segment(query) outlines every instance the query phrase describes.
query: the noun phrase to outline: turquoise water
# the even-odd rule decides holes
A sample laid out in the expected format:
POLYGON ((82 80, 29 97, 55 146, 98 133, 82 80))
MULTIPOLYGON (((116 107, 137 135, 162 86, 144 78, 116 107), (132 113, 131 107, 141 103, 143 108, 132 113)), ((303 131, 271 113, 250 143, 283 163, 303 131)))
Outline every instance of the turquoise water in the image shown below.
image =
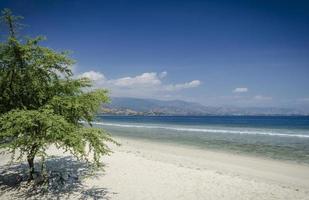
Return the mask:
POLYGON ((304 163, 309 163, 309 117, 300 116, 282 117, 277 116, 273 117, 265 116, 207 116, 200 117, 179 116, 98 116, 94 126, 102 127, 112 133, 112 135, 133 138, 152 140, 163 142, 169 142, 193 146, 197 148, 202 148, 233 152, 234 153, 253 154, 259 156, 285 160, 289 160, 304 163))

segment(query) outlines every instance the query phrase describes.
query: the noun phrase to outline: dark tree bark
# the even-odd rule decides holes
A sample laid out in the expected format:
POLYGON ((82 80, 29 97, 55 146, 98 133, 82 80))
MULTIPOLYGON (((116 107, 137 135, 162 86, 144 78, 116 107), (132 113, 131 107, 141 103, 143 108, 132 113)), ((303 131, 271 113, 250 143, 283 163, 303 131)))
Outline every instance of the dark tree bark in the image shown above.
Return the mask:
POLYGON ((29 167, 29 182, 31 179, 32 181, 34 177, 33 176, 35 171, 34 166, 34 157, 32 156, 28 156, 27 159, 29 167))
POLYGON ((37 148, 38 148, 37 144, 34 144, 31 148, 31 149, 27 157, 27 159, 29 167, 29 181, 33 180, 34 178, 33 176, 35 172, 34 163, 34 159, 37 152, 37 148))

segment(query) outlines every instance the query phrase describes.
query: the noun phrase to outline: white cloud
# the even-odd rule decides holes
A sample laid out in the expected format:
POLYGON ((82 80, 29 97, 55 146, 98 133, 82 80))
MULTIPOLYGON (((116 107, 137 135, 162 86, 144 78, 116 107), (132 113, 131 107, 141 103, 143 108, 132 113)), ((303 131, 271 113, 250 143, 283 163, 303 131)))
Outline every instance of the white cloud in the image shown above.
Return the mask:
POLYGON ((236 88, 232 91, 235 93, 243 93, 248 92, 248 88, 244 87, 238 87, 240 88, 236 88))
POLYGON ((89 78, 91 80, 95 81, 104 80, 105 78, 105 77, 102 73, 93 71, 88 71, 90 72, 85 72, 79 75, 78 74, 78 78, 89 78))
POLYGON ((202 83, 198 80, 193 80, 193 81, 180 84, 170 85, 168 85, 164 88, 168 91, 173 91, 185 89, 197 87, 202 83))
POLYGON ((167 76, 166 70, 160 73, 152 72, 146 72, 139 75, 133 76, 122 77, 114 79, 109 79, 105 77, 103 73, 92 71, 84 72, 76 77, 86 77, 91 79, 94 83, 94 87, 99 88, 106 88, 111 90, 112 95, 119 96, 147 97, 152 98, 163 98, 172 94, 174 96, 176 91, 178 91, 197 87, 202 83, 198 80, 193 80, 188 82, 173 84, 164 84, 161 80, 167 76))
POLYGON ((159 74, 159 78, 163 78, 167 76, 167 72, 165 71, 164 71, 159 74))
POLYGON ((256 95, 256 97, 255 95, 253 99, 255 100, 264 101, 266 100, 267 101, 268 100, 272 100, 272 97, 259 95, 256 95))
POLYGON ((149 86, 160 85, 161 83, 160 77, 156 74, 158 73, 151 72, 149 73, 144 73, 140 75, 133 77, 125 77, 117 79, 111 80, 109 82, 117 86, 121 87, 125 87, 140 86, 145 87, 149 86))

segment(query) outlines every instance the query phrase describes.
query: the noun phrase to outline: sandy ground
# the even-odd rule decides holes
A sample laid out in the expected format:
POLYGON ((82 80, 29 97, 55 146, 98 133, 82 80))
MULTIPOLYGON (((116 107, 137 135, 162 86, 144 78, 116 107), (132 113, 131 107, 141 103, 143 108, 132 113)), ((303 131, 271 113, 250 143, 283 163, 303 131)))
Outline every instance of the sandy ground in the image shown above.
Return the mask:
MULTIPOLYGON (((239 155, 195 149, 184 146, 180 146, 164 143, 159 143, 121 138, 116 138, 123 145, 119 147, 113 146, 114 153, 110 156, 103 159, 105 165, 105 172, 99 172, 93 177, 89 177, 82 180, 81 186, 73 188, 69 195, 63 194, 60 197, 55 194, 49 195, 49 198, 67 199, 110 199, 133 200, 158 199, 162 200, 179 199, 191 200, 192 199, 241 199, 309 199, 309 166, 286 162, 265 159, 239 155)), ((13 195, 18 190, 5 190, 1 193, 0 199, 17 199, 24 196, 13 195)), ((9 157, 1 155, 0 165, 2 170, 6 169, 3 166, 9 157)), ((58 150, 52 149, 49 151, 54 155, 67 156, 58 150)))

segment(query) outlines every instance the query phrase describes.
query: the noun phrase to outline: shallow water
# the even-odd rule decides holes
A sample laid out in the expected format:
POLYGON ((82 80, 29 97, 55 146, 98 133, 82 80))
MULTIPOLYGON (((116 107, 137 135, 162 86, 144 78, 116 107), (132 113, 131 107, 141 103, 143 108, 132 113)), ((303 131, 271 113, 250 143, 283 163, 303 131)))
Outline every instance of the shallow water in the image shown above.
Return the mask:
POLYGON ((284 117, 274 116, 276 117, 264 116, 205 116, 201 117, 181 116, 98 116, 94 126, 102 127, 116 136, 154 140, 162 142, 170 142, 194 146, 198 148, 208 148, 218 150, 250 154, 278 159, 290 160, 302 163, 309 163, 309 117, 298 116, 284 117))

